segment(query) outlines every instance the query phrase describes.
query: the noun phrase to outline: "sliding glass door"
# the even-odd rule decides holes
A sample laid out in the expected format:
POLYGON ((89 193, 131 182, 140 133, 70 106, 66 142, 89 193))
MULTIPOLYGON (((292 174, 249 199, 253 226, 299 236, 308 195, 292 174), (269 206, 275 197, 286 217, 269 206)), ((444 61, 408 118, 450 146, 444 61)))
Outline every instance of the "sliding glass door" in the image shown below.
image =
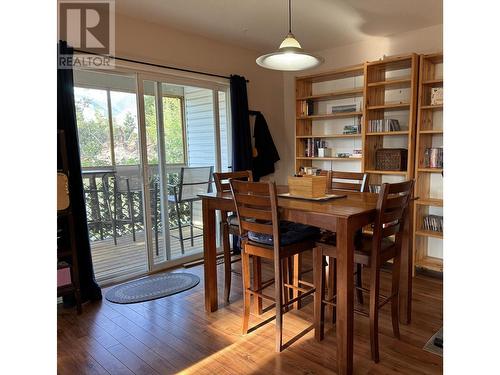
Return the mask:
POLYGON ((87 213, 92 243, 92 252, 97 281, 105 284, 199 258, 203 250, 201 203, 197 194, 213 191, 212 172, 229 170, 231 161, 228 97, 228 86, 147 73, 112 74, 92 71, 76 71, 75 76, 75 95, 77 106, 81 158, 84 167, 83 178, 86 183, 87 213))

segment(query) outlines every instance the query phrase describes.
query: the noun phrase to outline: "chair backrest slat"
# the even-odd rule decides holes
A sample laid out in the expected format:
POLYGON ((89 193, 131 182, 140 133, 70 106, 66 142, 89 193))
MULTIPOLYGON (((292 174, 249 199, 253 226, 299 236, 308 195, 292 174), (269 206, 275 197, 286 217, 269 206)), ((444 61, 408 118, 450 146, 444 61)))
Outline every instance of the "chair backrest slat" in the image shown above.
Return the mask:
POLYGON ((330 171, 322 170, 319 175, 327 176, 328 180, 327 184, 327 188, 330 189, 350 191, 363 192, 367 191, 368 184, 367 181, 367 174, 359 172, 352 172, 330 171))
POLYGON ((274 182, 264 183, 266 182, 252 182, 230 179, 229 181, 240 225, 240 236, 246 241, 248 231, 272 235, 274 242, 274 250, 279 252, 279 243, 280 239, 279 224, 279 218, 277 206, 277 199, 276 186, 274 182))
POLYGON ((251 170, 244 170, 246 171, 228 172, 217 172, 213 173, 213 175, 217 191, 220 192, 226 192, 231 191, 230 182, 229 184, 229 179, 235 179, 243 181, 248 181, 253 182, 253 176, 251 170))
POLYGON ((273 229, 272 224, 266 224, 242 220, 241 222, 240 220, 240 228, 241 228, 247 231, 251 231, 259 233, 268 234, 272 235, 273 233, 273 229))
POLYGON ((386 183, 382 184, 377 203, 377 213, 374 228, 372 256, 373 254, 376 262, 377 261, 382 241, 384 238, 395 235, 395 244, 400 248, 402 241, 404 226, 411 197, 413 192, 414 180, 404 182, 391 184, 386 183))
POLYGON ((240 216, 244 218, 255 218, 255 219, 271 221, 272 219, 272 214, 270 210, 268 211, 265 210, 252 208, 244 206, 240 206, 240 216))

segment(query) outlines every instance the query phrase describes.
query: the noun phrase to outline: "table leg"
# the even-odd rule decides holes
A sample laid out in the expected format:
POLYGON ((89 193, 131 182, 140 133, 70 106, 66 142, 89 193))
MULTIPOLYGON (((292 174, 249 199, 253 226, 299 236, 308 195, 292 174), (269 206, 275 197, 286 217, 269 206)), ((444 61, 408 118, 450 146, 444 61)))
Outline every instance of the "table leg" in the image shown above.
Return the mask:
POLYGON ((353 373, 353 337, 354 303, 354 279, 353 275, 354 259, 354 231, 349 220, 344 218, 337 218, 337 284, 337 319, 336 323, 337 353, 338 373, 342 375, 353 373))
POLYGON ((403 240, 401 252, 400 277, 399 299, 400 315, 400 322, 403 324, 410 324, 411 320, 412 298, 412 284, 413 262, 413 206, 413 202, 410 202, 407 212, 403 234, 403 240))
POLYGON ((218 307, 217 284, 216 253, 216 245, 215 210, 210 208, 208 200, 202 199, 203 226, 204 254, 204 277, 205 299, 205 310, 208 312, 212 312, 216 311, 218 307))

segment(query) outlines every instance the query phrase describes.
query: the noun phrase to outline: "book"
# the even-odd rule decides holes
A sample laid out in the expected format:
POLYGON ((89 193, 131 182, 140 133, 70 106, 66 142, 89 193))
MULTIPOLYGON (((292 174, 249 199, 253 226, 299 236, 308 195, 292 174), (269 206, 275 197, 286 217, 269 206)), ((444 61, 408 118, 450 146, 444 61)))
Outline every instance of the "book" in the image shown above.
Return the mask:
POLYGON ((368 132, 384 132, 397 131, 401 131, 401 127, 398 120, 396 119, 379 119, 375 120, 369 120, 368 123, 368 132))
POLYGON ((426 148, 424 154, 424 167, 427 168, 443 168, 443 148, 426 148))
POLYGON ((428 215, 423 217, 423 229, 442 233, 443 231, 443 216, 437 215, 428 215))

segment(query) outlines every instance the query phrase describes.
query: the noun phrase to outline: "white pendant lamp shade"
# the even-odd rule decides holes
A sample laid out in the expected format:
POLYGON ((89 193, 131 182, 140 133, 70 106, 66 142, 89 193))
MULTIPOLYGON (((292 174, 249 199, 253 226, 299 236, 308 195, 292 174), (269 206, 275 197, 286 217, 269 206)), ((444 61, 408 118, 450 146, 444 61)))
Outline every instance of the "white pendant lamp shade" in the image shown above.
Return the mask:
POLYGON ((323 63, 324 60, 320 57, 304 52, 299 42, 295 38, 291 31, 291 5, 289 0, 289 33, 280 45, 278 50, 272 53, 263 55, 256 59, 257 64, 265 68, 284 71, 297 71, 309 69, 318 66, 323 63))

